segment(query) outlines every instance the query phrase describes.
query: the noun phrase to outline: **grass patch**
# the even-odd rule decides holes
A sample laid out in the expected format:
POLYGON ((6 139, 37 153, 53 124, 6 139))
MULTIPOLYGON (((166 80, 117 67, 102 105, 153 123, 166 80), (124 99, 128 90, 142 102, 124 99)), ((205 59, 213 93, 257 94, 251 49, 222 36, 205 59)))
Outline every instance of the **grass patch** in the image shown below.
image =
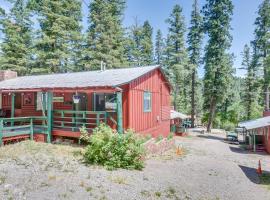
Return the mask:
POLYGON ((128 183, 127 178, 126 177, 118 176, 110 176, 109 179, 111 182, 123 185, 127 185, 128 183))
POLYGON ((266 186, 269 191, 270 189, 270 173, 264 173, 261 175, 259 175, 260 183, 261 184, 266 186))
POLYGON ((146 197, 150 197, 151 195, 151 193, 150 192, 146 190, 143 190, 140 192, 142 196, 146 197))
POLYGON ((163 195, 162 194, 160 191, 156 191, 158 192, 155 192, 155 196, 159 198, 163 195))
POLYGON ((4 184, 6 181, 6 176, 2 175, 0 175, 0 185, 4 184))

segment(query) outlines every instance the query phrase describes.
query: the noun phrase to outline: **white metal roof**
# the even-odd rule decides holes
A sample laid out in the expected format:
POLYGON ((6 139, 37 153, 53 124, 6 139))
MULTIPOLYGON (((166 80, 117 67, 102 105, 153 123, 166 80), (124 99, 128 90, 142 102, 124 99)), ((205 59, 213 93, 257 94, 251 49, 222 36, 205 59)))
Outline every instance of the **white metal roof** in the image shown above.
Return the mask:
POLYGON ((240 127, 246 128, 248 130, 259 128, 263 127, 270 126, 270 116, 266 117, 264 117, 253 120, 241 122, 237 125, 240 127))
POLYGON ((178 112, 174 110, 171 110, 170 113, 170 119, 177 119, 178 118, 183 119, 187 119, 188 117, 188 116, 182 113, 178 112))
POLYGON ((147 73, 161 67, 158 65, 153 66, 137 67, 127 68, 111 69, 100 71, 89 71, 70 73, 56 74, 40 75, 24 76, 11 79, 0 82, 0 90, 11 89, 26 89, 49 88, 63 88, 86 87, 91 87, 114 86, 119 86, 130 82, 142 76, 147 73))

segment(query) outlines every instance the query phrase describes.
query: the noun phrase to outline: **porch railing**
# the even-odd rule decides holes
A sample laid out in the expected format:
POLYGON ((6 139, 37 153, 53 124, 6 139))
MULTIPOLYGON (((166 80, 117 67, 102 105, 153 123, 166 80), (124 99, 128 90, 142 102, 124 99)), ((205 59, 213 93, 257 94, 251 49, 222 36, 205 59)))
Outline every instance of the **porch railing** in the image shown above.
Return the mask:
POLYGON ((32 140, 34 136, 34 133, 40 133, 48 135, 48 130, 47 117, 37 116, 33 116, 31 117, 22 117, 4 118, 0 118, 0 146, 2 143, 4 138, 19 136, 24 135, 29 135, 32 140))
POLYGON ((108 117, 107 112, 103 111, 81 111, 61 110, 53 110, 53 128, 56 129, 60 129, 74 131, 79 131, 79 128, 83 127, 83 126, 87 128, 85 129, 91 130, 97 126, 102 122, 107 123, 107 119, 108 117))

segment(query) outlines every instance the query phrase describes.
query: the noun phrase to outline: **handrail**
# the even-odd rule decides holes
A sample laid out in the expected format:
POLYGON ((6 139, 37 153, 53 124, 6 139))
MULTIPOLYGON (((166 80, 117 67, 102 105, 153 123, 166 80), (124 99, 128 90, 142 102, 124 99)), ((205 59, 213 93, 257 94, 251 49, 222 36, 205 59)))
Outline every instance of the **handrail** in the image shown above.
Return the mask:
POLYGON ((43 116, 30 116, 26 117, 20 117, 4 118, 0 118, 0 145, 2 145, 3 139, 3 137, 9 137, 23 135, 29 135, 31 140, 33 140, 33 136, 34 134, 35 128, 39 128, 40 129, 39 132, 48 135, 48 125, 42 125, 42 127, 38 125, 34 124, 34 121, 43 121, 47 120, 47 117, 43 116), (26 124, 19 124, 19 125, 16 123, 28 123, 26 124))
POLYGON ((73 131, 78 131, 79 128, 83 126, 87 128, 88 129, 92 129, 96 126, 98 126, 101 122, 107 123, 107 116, 108 116, 106 111, 86 111, 66 110, 53 110, 54 115, 53 116, 53 127, 55 128, 70 129, 73 131))
POLYGON ((70 114, 81 114, 85 113, 90 114, 104 114, 107 112, 105 111, 82 111, 68 110, 53 110, 54 113, 62 113, 62 112, 70 114))

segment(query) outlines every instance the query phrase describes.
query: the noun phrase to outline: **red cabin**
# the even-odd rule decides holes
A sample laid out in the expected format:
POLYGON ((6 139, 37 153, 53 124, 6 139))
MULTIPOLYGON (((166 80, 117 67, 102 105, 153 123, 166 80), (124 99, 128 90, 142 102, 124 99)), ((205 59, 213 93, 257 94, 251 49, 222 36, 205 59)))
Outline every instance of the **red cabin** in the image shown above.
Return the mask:
POLYGON ((170 93, 171 87, 160 66, 148 66, 143 67, 115 69, 61 74, 40 75, 32 76, 17 77, 15 72, 7 71, 0 71, 0 89, 1 93, 0 104, 1 108, 0 117, 0 142, 23 137, 35 138, 45 136, 49 142, 53 136, 73 137, 80 137, 79 128, 83 126, 90 131, 102 122, 106 123, 117 130, 121 133, 125 130, 130 128, 141 134, 150 134, 153 136, 161 135, 166 136, 170 133, 170 93))

